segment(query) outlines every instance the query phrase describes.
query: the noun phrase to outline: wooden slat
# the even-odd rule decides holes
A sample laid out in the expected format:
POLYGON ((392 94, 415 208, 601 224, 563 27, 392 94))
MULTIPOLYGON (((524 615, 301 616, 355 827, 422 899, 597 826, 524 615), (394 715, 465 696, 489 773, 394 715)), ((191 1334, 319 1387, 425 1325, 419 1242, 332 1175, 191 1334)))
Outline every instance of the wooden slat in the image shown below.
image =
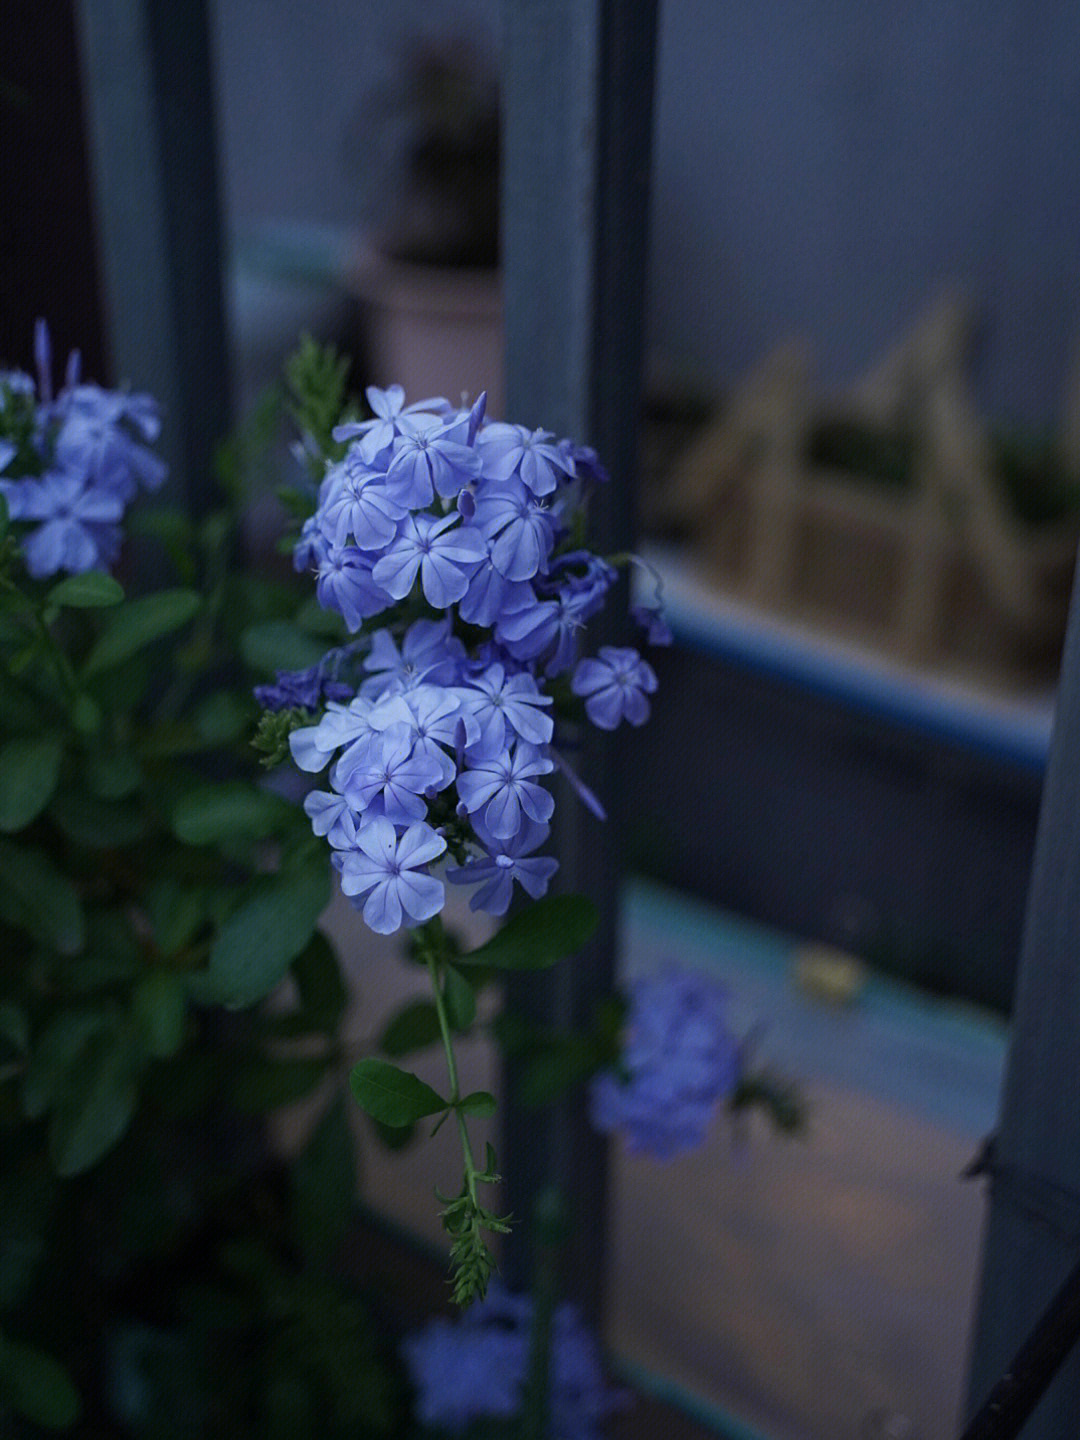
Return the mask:
MULTIPOLYGON (((604 553, 624 549, 631 540, 642 356, 647 207, 656 12, 655 0, 513 0, 507 5, 503 240, 507 329, 507 416, 595 445, 615 477, 593 520, 594 547, 604 553)), ((556 838, 562 889, 590 894, 602 908, 601 932, 585 953, 539 978, 513 984, 509 1002, 542 1022, 565 1028, 584 1022, 597 998, 610 990, 615 964, 619 747, 610 735, 598 745, 587 735, 573 761, 612 809, 607 827, 600 825, 566 791, 560 795, 556 838)), ((538 1116, 512 1114, 502 1148, 512 1208, 521 1222, 544 1183, 555 1182, 571 1207, 565 1274, 574 1298, 596 1319, 600 1310, 606 1173, 604 1146, 591 1134, 581 1098, 538 1116)), ((511 1284, 527 1285, 533 1256, 527 1224, 519 1223, 504 1266, 511 1284)), ((611 643, 621 632, 614 620, 593 641, 611 643)))
POLYGON ((96 203, 96 226, 114 368, 118 377, 154 394, 163 408, 162 452, 172 471, 172 494, 198 512, 210 504, 210 463, 215 445, 229 429, 230 410, 209 32, 205 0, 79 0, 76 6, 96 203))
MULTIPOLYGON (((969 1406, 973 1412, 995 1384, 1080 1255, 1080 1070, 1077 1038, 1080 1033, 1080 591, 1074 590, 1064 654, 1055 725, 1039 823, 1013 1017, 1013 1036, 991 1171, 991 1202, 969 1380, 969 1406)), ((1080 1410, 1080 1353, 1073 1353, 1024 1431, 1025 1440, 1055 1440, 1074 1433, 1080 1410)))

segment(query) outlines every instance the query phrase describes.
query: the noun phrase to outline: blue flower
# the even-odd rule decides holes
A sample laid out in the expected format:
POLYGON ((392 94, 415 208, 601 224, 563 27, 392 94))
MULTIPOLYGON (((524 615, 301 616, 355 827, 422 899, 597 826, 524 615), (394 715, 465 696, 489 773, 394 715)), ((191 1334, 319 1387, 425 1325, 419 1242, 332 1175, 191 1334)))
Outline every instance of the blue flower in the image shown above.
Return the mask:
POLYGON ((385 483, 385 474, 347 460, 327 473, 331 483, 325 490, 318 513, 321 518, 321 528, 334 546, 344 546, 351 538, 361 550, 380 551, 396 537, 399 522, 407 513, 407 507, 392 497, 385 483))
POLYGON ((629 1150, 663 1159, 701 1144, 718 1103, 730 1096, 740 1077, 740 1048, 727 1020, 728 997, 725 987, 698 973, 673 970, 634 981, 630 988, 630 1006, 626 1022, 626 1038, 617 1073, 608 1069, 595 1076, 590 1088, 590 1114, 593 1125, 603 1133, 622 1133, 629 1150))
POLYGON ((498 481, 506 481, 518 474, 526 487, 537 497, 553 492, 573 462, 567 452, 552 442, 552 433, 541 429, 531 430, 524 426, 501 423, 492 423, 481 429, 476 441, 481 450, 484 475, 498 481))
POLYGON ((501 839, 508 839, 517 833, 522 823, 522 814, 534 821, 543 823, 550 819, 554 809, 554 799, 533 778, 553 771, 553 762, 542 755, 537 747, 519 741, 512 749, 495 758, 479 761, 457 777, 457 792, 466 813, 483 810, 482 821, 491 834, 501 839))
POLYGON ((326 701, 344 702, 352 699, 352 689, 347 685, 327 677, 321 663, 305 670, 293 672, 277 671, 275 683, 254 687, 255 700, 265 709, 272 711, 293 708, 315 711, 326 701))
POLYGON ((373 460, 380 452, 390 447, 395 437, 400 433, 400 423, 403 416, 415 417, 430 414, 437 418, 443 415, 451 409, 448 401, 441 397, 427 399, 405 406, 405 390, 399 385, 392 385, 385 390, 372 386, 366 388, 365 395, 373 416, 372 420, 342 424, 333 429, 332 438, 339 443, 360 438, 361 443, 357 448, 361 458, 367 461, 373 460))
POLYGON ((548 560, 554 540, 554 524, 550 511, 536 502, 524 484, 517 480, 510 480, 498 488, 487 486, 477 497, 475 522, 486 540, 495 541, 491 551, 492 565, 507 579, 513 581, 529 580, 548 567, 548 560))
POLYGON ((341 613, 350 632, 357 633, 365 619, 382 612, 391 603, 392 597, 373 577, 374 559, 354 546, 329 546, 318 564, 316 594, 319 603, 323 608, 341 613))
POLYGON ((362 908, 365 921, 376 934, 391 934, 399 929, 405 916, 416 925, 430 919, 442 909, 445 897, 444 885, 429 875, 424 867, 446 850, 446 841, 424 822, 419 821, 409 826, 399 838, 389 819, 378 817, 369 821, 357 832, 356 849, 335 851, 332 860, 340 873, 342 890, 359 909, 359 900, 367 896, 362 908))
MULTIPOLYGON (((439 1318, 402 1342, 402 1350, 416 1394, 416 1416, 424 1425, 441 1427, 457 1435, 482 1418, 510 1419, 520 1412, 529 1359, 533 1306, 530 1297, 510 1294, 498 1281, 492 1283, 484 1300, 473 1304, 464 1316, 454 1322, 439 1318)), ((549 1400, 549 1440, 598 1440, 608 1416, 628 1402, 626 1396, 605 1384, 596 1340, 571 1304, 557 1306, 552 1321, 549 1400)))
POLYGON ((26 481, 21 489, 16 519, 41 522, 23 541, 23 551, 28 572, 35 578, 44 578, 64 569, 74 574, 110 565, 121 544, 118 523, 123 517, 124 503, 118 495, 98 488, 88 487, 80 475, 53 470, 35 481, 26 481))
POLYGON ((479 819, 474 820, 474 829, 485 851, 482 857, 469 860, 464 867, 447 869, 446 879, 455 884, 479 884, 480 888, 470 897, 470 909, 497 916, 504 915, 508 911, 515 879, 532 899, 538 899, 546 893, 550 879, 558 869, 558 862, 552 857, 530 857, 532 852, 545 843, 550 833, 547 824, 537 824, 526 817, 515 836, 501 839, 489 833, 479 819))
POLYGON ((543 711, 553 703, 552 698, 541 693, 534 677, 526 673, 507 675, 504 665, 494 662, 483 672, 470 678, 463 699, 478 725, 478 734, 470 749, 470 759, 482 758, 493 759, 502 754, 515 737, 537 746, 547 745, 553 737, 554 726, 552 718, 543 711))
POLYGON ((453 513, 440 519, 425 514, 409 515, 401 525, 398 537, 372 569, 374 581, 396 599, 402 599, 409 594, 419 573, 424 596, 434 608, 443 609, 461 599, 467 589, 472 574, 485 556, 485 547, 477 531, 458 525, 459 515, 453 513))
POLYGON ((643 724, 649 716, 649 705, 645 695, 655 692, 658 682, 652 669, 633 648, 602 646, 596 659, 583 659, 576 667, 571 684, 573 693, 584 698, 587 716, 599 729, 614 730, 624 718, 637 727, 643 724))
POLYGON ((425 791, 437 791, 449 783, 444 768, 435 762, 429 753, 416 749, 408 724, 393 724, 387 729, 373 735, 357 749, 361 751, 350 764, 347 779, 341 780, 344 794, 357 811, 383 815, 396 824, 408 824, 426 816, 427 806, 422 796, 425 791))
POLYGON ((476 451, 455 438, 461 429, 456 419, 448 423, 441 422, 435 417, 417 417, 400 421, 400 433, 393 443, 393 457, 387 470, 387 481, 403 496, 408 494, 410 507, 430 504, 435 492, 444 499, 456 496, 463 486, 480 475, 481 461, 476 451))

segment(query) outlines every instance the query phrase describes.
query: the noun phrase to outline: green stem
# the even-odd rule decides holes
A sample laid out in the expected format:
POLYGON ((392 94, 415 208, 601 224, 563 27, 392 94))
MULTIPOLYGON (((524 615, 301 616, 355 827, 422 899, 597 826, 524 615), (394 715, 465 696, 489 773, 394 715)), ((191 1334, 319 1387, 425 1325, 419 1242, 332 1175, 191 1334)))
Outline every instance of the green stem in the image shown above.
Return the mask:
POLYGON ((425 952, 447 1065, 450 1088, 449 1100, 454 1111, 462 1148, 468 1194, 474 1205, 477 1201, 476 1184, 476 1167, 464 1115, 456 1108, 461 1096, 459 1079, 450 1026, 443 993, 444 934, 437 919, 428 925, 427 932, 431 944, 425 952))

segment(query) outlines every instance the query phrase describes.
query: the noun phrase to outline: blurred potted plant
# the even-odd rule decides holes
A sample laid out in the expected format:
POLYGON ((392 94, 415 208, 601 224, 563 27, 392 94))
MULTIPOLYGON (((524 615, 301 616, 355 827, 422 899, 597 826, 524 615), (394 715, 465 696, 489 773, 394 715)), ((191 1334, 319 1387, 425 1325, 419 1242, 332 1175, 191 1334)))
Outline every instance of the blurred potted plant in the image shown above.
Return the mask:
POLYGON ((369 201, 368 227, 346 278, 360 302, 370 372, 377 384, 401 383, 410 395, 477 393, 482 382, 488 390, 489 414, 502 416, 502 308, 499 272, 499 176, 500 124, 498 84, 487 52, 456 35, 411 41, 392 80, 370 92, 358 106, 345 138, 350 162, 370 175, 373 141, 382 140, 385 174, 369 201))

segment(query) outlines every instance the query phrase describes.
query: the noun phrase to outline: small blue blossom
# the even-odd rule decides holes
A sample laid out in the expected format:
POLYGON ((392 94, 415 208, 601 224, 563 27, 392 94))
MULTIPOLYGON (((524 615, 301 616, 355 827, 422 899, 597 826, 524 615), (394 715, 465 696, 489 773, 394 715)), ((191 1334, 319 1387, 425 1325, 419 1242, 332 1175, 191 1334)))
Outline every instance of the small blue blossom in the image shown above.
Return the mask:
POLYGON ((584 698, 587 716, 599 729, 614 730, 624 718, 636 726, 643 724, 649 716, 649 705, 645 695, 655 692, 658 683, 652 668, 631 648, 602 646, 596 659, 583 659, 576 668, 571 683, 573 693, 584 698))
POLYGON ((353 692, 350 686, 327 677, 321 663, 308 669, 294 672, 277 671, 275 683, 255 687, 255 699, 265 709, 271 711, 293 708, 315 711, 327 701, 341 702, 351 700, 353 692))
POLYGON ((474 829, 484 850, 483 856, 468 861, 464 867, 448 869, 446 877, 452 884, 477 884, 481 887, 470 897, 470 909, 497 916, 503 916, 509 909, 515 879, 532 899, 538 899, 546 893, 550 879, 558 868, 558 863, 553 857, 532 857, 532 852, 545 843, 550 833, 547 825, 534 822, 526 818, 514 836, 502 839, 489 833, 479 819, 474 819, 474 829))
POLYGON ((364 744, 349 769, 347 779, 343 781, 345 796, 357 811, 383 815, 395 824, 407 825, 426 816, 426 804, 422 796, 427 791, 436 792, 449 783, 444 769, 425 751, 416 749, 410 727, 405 724, 394 724, 384 731, 373 734, 364 744))
POLYGON ((424 514, 409 515, 399 528, 398 537, 372 569, 373 580, 395 599, 402 599, 409 594, 419 574, 425 599, 435 608, 444 609, 462 598, 466 591, 472 574, 485 556, 483 541, 475 530, 458 525, 459 515, 453 513, 440 519, 424 514))
POLYGON ((491 834, 501 839, 511 838, 521 827, 523 814, 533 821, 543 823, 550 819, 555 807, 551 794, 535 782, 535 777, 550 773, 554 767, 553 762, 542 755, 538 747, 519 741, 512 749, 495 758, 479 761, 457 777, 457 789, 461 804, 467 814, 482 810, 483 823, 491 834))
POLYGON ((331 546, 326 549, 317 566, 316 598, 324 608, 341 614, 350 632, 355 633, 360 630, 364 620, 382 612, 392 601, 392 597, 373 577, 374 560, 371 555, 353 546, 331 546))
POLYGON ((389 819, 378 817, 367 822, 357 833, 355 849, 335 850, 332 860, 340 874, 342 891, 359 908, 362 899, 365 923, 378 934, 391 934, 399 929, 405 916, 418 925, 442 910, 445 894, 443 884, 427 873, 426 866, 445 851, 447 842, 422 820, 410 825, 399 838, 389 819))
POLYGON ((140 488, 156 489, 165 481, 166 467, 148 446, 159 438, 160 421, 156 402, 148 395, 109 391, 81 382, 78 352, 69 357, 63 389, 53 396, 51 342, 44 321, 35 325, 34 350, 39 376, 36 396, 33 379, 19 372, 0 372, 0 432, 0 489, 19 538, 27 570, 34 579, 45 579, 61 571, 76 573, 111 567, 120 552, 124 509, 140 488))
MULTIPOLYGON (((33 578, 45 578, 61 570, 77 573, 108 566, 115 559, 120 543, 119 523, 124 513, 124 501, 117 495, 89 485, 78 473, 57 470, 23 484, 11 518, 39 523, 23 540, 23 551, 28 571, 33 578)), ((8 495, 7 487, 0 481, 0 488, 8 495)))
POLYGON ((484 474, 504 483, 516 474, 533 495, 540 497, 552 493, 574 462, 567 452, 551 442, 554 438, 551 433, 540 429, 532 430, 520 425, 493 423, 481 430, 477 440, 482 452, 484 474))
POLYGON ((427 399, 405 406, 405 390, 399 385, 393 385, 384 390, 371 385, 365 389, 365 396, 374 417, 370 420, 343 424, 334 428, 332 438, 339 443, 360 439, 359 455, 368 462, 390 447, 395 437, 400 433, 401 418, 432 414, 436 418, 443 417, 451 408, 448 401, 441 397, 427 399))
POLYGON ((592 1080, 589 1099, 592 1124, 603 1134, 621 1133, 630 1151, 666 1158, 702 1144, 716 1106, 732 1094, 740 1075, 740 1047, 728 1024, 728 995, 725 987, 701 974, 674 970, 634 981, 630 988, 630 1006, 626 1021, 626 1038, 617 1073, 606 1069, 592 1080))
MULTIPOLYGON (((484 1300, 476 1303, 455 1323, 439 1317, 403 1341, 402 1350, 416 1394, 416 1416, 422 1423, 460 1434, 477 1419, 509 1419, 520 1412, 529 1359, 533 1307, 530 1297, 512 1295, 496 1280, 484 1300)), ((602 1373, 598 1345, 573 1305, 557 1306, 552 1321, 549 1402, 549 1440, 599 1440, 606 1420, 627 1403, 626 1395, 608 1386, 602 1373)))

